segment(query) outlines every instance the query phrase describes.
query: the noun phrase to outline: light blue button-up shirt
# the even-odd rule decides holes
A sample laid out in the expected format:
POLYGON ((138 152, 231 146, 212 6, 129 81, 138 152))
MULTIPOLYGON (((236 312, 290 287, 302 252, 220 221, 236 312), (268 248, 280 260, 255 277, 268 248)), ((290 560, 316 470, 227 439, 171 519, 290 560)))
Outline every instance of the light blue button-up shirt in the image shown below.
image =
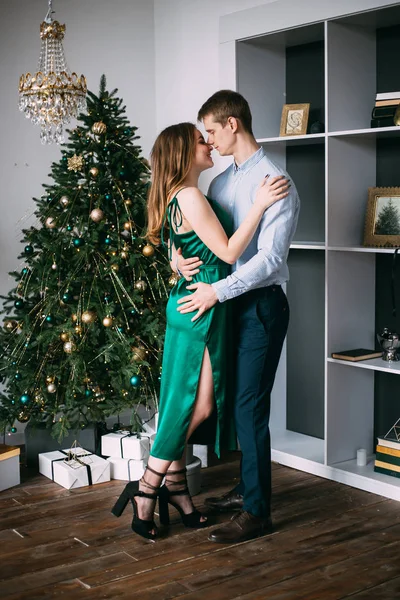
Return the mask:
MULTIPOLYGON (((287 260, 289 249, 297 226, 300 204, 299 197, 294 184, 291 180, 288 196, 267 209, 252 240, 233 268, 233 273, 224 279, 212 284, 220 302, 233 298, 253 289, 265 287, 275 284, 282 284, 289 279, 287 260)), ((212 181, 207 195, 218 202, 233 218, 235 231, 240 225, 254 201, 257 188, 263 178, 269 173, 270 177, 284 175, 290 179, 287 173, 269 159, 262 147, 240 165, 232 164, 212 181)))

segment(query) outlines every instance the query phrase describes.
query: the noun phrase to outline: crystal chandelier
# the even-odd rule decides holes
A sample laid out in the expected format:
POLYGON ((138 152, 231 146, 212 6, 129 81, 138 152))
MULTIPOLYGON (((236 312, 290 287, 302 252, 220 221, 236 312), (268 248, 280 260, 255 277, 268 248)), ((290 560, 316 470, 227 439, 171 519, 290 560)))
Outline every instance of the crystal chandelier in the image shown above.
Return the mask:
POLYGON ((55 142, 59 144, 63 142, 63 125, 70 122, 71 118, 76 118, 80 111, 86 109, 86 95, 87 87, 85 77, 70 72, 65 59, 62 42, 66 26, 52 20, 52 0, 49 0, 48 12, 40 27, 41 45, 41 51, 37 71, 34 75, 28 72, 20 77, 19 88, 19 109, 35 124, 39 124, 41 128, 40 139, 43 144, 55 142))

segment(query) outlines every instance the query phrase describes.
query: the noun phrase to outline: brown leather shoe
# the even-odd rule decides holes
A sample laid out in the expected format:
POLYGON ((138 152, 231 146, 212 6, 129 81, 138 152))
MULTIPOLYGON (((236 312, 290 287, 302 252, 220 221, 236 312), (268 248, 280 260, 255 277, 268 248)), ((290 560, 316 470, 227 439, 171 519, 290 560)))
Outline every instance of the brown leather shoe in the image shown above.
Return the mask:
POLYGON ((257 538, 269 534, 273 531, 271 518, 258 517, 246 511, 242 511, 232 517, 230 521, 221 527, 216 529, 210 533, 208 539, 213 542, 220 543, 237 543, 257 538))
POLYGON ((243 507, 243 496, 239 494, 234 490, 232 490, 219 497, 210 497, 205 499, 205 505, 216 510, 222 511, 222 512, 226 511, 241 510, 243 507))

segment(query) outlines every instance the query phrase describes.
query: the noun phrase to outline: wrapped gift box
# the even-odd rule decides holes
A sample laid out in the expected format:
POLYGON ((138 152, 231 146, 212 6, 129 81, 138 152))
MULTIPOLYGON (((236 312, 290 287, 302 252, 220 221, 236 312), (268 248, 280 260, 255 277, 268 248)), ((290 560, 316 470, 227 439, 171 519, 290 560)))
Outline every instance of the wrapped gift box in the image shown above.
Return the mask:
POLYGON ((138 460, 122 458, 109 457, 107 460, 110 464, 111 468, 111 479, 123 480, 128 481, 138 481, 143 475, 145 471, 146 466, 146 462, 143 460, 138 460))
POLYGON ((20 483, 20 468, 19 461, 20 449, 17 447, 0 444, 0 491, 2 491, 17 485, 20 483))
POLYGON ((108 457, 121 458, 139 460, 147 460, 150 449, 150 437, 148 433, 132 434, 126 431, 113 432, 102 436, 101 441, 101 455, 108 457))
POLYGON ((52 479, 57 483, 67 489, 73 489, 105 482, 110 481, 110 463, 106 460, 96 455, 87 452, 83 449, 75 447, 72 451, 76 458, 72 460, 68 460, 71 450, 67 449, 65 450, 39 454, 39 472, 52 479))

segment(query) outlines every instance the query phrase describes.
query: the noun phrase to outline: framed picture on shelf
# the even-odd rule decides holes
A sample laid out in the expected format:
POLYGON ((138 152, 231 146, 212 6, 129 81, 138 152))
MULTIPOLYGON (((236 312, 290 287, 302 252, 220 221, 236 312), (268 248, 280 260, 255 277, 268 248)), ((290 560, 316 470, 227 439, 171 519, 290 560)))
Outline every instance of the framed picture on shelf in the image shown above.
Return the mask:
POLYGON ((368 200, 365 225, 364 238, 364 246, 387 247, 400 247, 400 187, 376 187, 374 188, 368 188, 368 200))
POLYGON ((307 131, 308 120, 310 104, 306 103, 307 104, 287 104, 283 106, 280 129, 280 136, 305 135, 307 131))

